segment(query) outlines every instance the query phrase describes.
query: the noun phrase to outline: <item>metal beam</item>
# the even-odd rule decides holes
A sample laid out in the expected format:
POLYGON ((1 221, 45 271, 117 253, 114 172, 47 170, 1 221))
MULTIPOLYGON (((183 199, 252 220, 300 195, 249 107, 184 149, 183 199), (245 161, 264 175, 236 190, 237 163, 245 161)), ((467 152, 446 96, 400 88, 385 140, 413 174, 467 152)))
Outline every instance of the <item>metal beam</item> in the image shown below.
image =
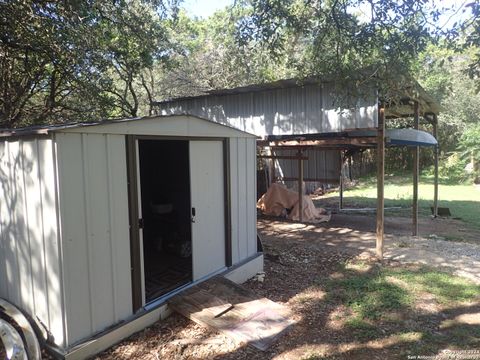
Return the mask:
POLYGON ((295 160, 308 160, 308 157, 304 156, 299 157, 299 156, 280 155, 259 155, 258 158, 271 159, 276 159, 295 160))
POLYGON ((369 145, 375 144, 377 140, 375 136, 361 136, 357 137, 347 137, 326 139, 312 140, 304 140, 300 139, 296 140, 287 140, 265 141, 257 141, 257 145, 261 146, 282 147, 310 147, 333 146, 335 145, 340 146, 347 146, 352 145, 356 146, 369 145))

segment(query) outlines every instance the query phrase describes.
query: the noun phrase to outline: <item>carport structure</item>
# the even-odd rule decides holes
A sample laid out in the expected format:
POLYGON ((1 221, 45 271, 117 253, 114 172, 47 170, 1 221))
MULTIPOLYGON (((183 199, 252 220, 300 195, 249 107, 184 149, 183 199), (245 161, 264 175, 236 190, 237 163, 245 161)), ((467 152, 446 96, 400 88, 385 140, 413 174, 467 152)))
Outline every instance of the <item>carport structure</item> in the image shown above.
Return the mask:
POLYGON ((341 167, 341 152, 347 150, 374 148, 377 152, 377 256, 383 259, 385 146, 413 146, 413 178, 412 235, 418 235, 418 202, 419 146, 435 146, 434 217, 438 213, 438 156, 437 131, 440 106, 416 81, 411 79, 398 84, 391 95, 383 97, 377 86, 364 86, 349 94, 347 85, 339 86, 335 81, 310 78, 302 81, 292 79, 231 89, 217 90, 201 96, 172 99, 155 103, 157 113, 163 115, 187 113, 239 128, 261 137, 257 142, 258 149, 266 149, 261 156, 279 164, 284 174, 283 179, 298 181, 299 195, 303 194, 303 180, 338 184, 341 167), (413 118, 412 129, 389 129, 385 126, 389 119, 413 118), (420 117, 424 119, 432 134, 419 130, 420 117), (338 153, 336 159, 327 161, 327 152, 338 153), (323 156, 309 156, 313 151, 320 152, 323 156), (298 163, 296 169, 291 166, 292 159, 298 163), (305 179, 305 172, 310 175, 305 179))

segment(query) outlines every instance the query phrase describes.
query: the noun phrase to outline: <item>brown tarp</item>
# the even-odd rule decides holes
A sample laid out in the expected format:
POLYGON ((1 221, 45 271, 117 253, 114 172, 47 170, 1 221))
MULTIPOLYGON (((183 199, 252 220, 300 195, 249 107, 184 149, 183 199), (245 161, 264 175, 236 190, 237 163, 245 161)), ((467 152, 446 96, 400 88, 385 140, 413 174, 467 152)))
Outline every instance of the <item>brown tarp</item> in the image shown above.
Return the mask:
MULTIPOLYGON (((299 201, 298 193, 288 189, 283 185, 279 184, 272 184, 264 195, 257 201, 257 206, 264 214, 274 216, 287 216, 289 220, 299 221, 299 201), (288 215, 287 214, 287 209, 289 210, 288 215)), ((309 196, 304 195, 302 203, 303 210, 303 222, 309 222, 316 223, 330 221, 330 215, 322 208, 316 208, 309 196)))

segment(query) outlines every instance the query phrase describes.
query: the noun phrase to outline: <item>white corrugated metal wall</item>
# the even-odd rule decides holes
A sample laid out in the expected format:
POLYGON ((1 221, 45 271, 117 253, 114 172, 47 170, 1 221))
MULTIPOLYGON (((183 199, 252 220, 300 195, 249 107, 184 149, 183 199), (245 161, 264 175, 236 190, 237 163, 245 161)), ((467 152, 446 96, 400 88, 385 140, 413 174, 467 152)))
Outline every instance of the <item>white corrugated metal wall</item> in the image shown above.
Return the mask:
POLYGON ((331 95, 335 90, 333 84, 319 84, 266 90, 236 94, 220 95, 211 95, 192 99, 176 100, 159 105, 157 110, 160 115, 187 114, 199 116, 217 122, 230 125, 234 127, 260 136, 269 135, 302 134, 313 133, 336 132, 356 128, 372 128, 377 126, 377 107, 376 96, 372 95, 371 99, 358 99, 351 105, 351 109, 341 109, 338 104, 338 99, 331 95))
POLYGON ((232 239, 232 263, 235 264, 240 262, 257 253, 256 226, 256 140, 254 137, 244 138, 235 137, 237 138, 230 138, 230 184, 232 239))
POLYGON ((128 206, 125 137, 121 135, 70 133, 55 133, 58 150, 58 165, 63 253, 63 263, 66 311, 67 337, 67 347, 122 320, 132 314, 132 303, 128 206))
POLYGON ((5 298, 41 320, 50 330, 58 344, 64 344, 64 327, 62 295, 62 275, 59 260, 58 207, 56 192, 56 169, 55 150, 53 140, 46 138, 16 139, 0 141, 0 297, 5 298))
MULTIPOLYGON (((327 184, 336 184, 339 182, 341 163, 341 154, 339 150, 306 149, 302 154, 309 159, 304 162, 304 167, 303 176, 306 181, 310 179, 327 184)), ((298 178, 298 160, 276 159, 276 168, 277 174, 284 178, 298 178)), ((295 156, 298 150, 290 149, 275 150, 273 153, 277 156, 295 156)))

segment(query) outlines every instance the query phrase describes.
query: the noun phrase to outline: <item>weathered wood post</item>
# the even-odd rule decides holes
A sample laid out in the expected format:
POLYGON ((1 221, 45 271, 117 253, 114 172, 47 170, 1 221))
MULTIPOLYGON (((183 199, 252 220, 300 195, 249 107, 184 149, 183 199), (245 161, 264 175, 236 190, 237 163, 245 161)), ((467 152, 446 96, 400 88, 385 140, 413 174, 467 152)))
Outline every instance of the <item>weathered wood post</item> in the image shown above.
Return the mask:
POLYGON ((385 154, 385 111, 384 106, 379 104, 377 139, 377 204, 376 235, 376 255, 379 260, 383 260, 384 221, 384 176, 385 154))
POLYGON ((299 221, 303 223, 303 158, 302 160, 303 154, 301 149, 299 149, 297 154, 298 158, 298 185, 299 205, 299 221))
POLYGON ((436 218, 438 215, 438 177, 439 155, 438 132, 438 119, 437 114, 433 114, 433 135, 437 141, 437 145, 435 146, 434 153, 434 207, 433 216, 436 218))
MULTIPOLYGON (((419 169, 419 146, 415 146, 413 153, 413 194, 412 217, 412 236, 418 236, 418 191, 419 169)), ((419 126, 419 106, 418 101, 414 101, 414 129, 418 130, 419 126)))

